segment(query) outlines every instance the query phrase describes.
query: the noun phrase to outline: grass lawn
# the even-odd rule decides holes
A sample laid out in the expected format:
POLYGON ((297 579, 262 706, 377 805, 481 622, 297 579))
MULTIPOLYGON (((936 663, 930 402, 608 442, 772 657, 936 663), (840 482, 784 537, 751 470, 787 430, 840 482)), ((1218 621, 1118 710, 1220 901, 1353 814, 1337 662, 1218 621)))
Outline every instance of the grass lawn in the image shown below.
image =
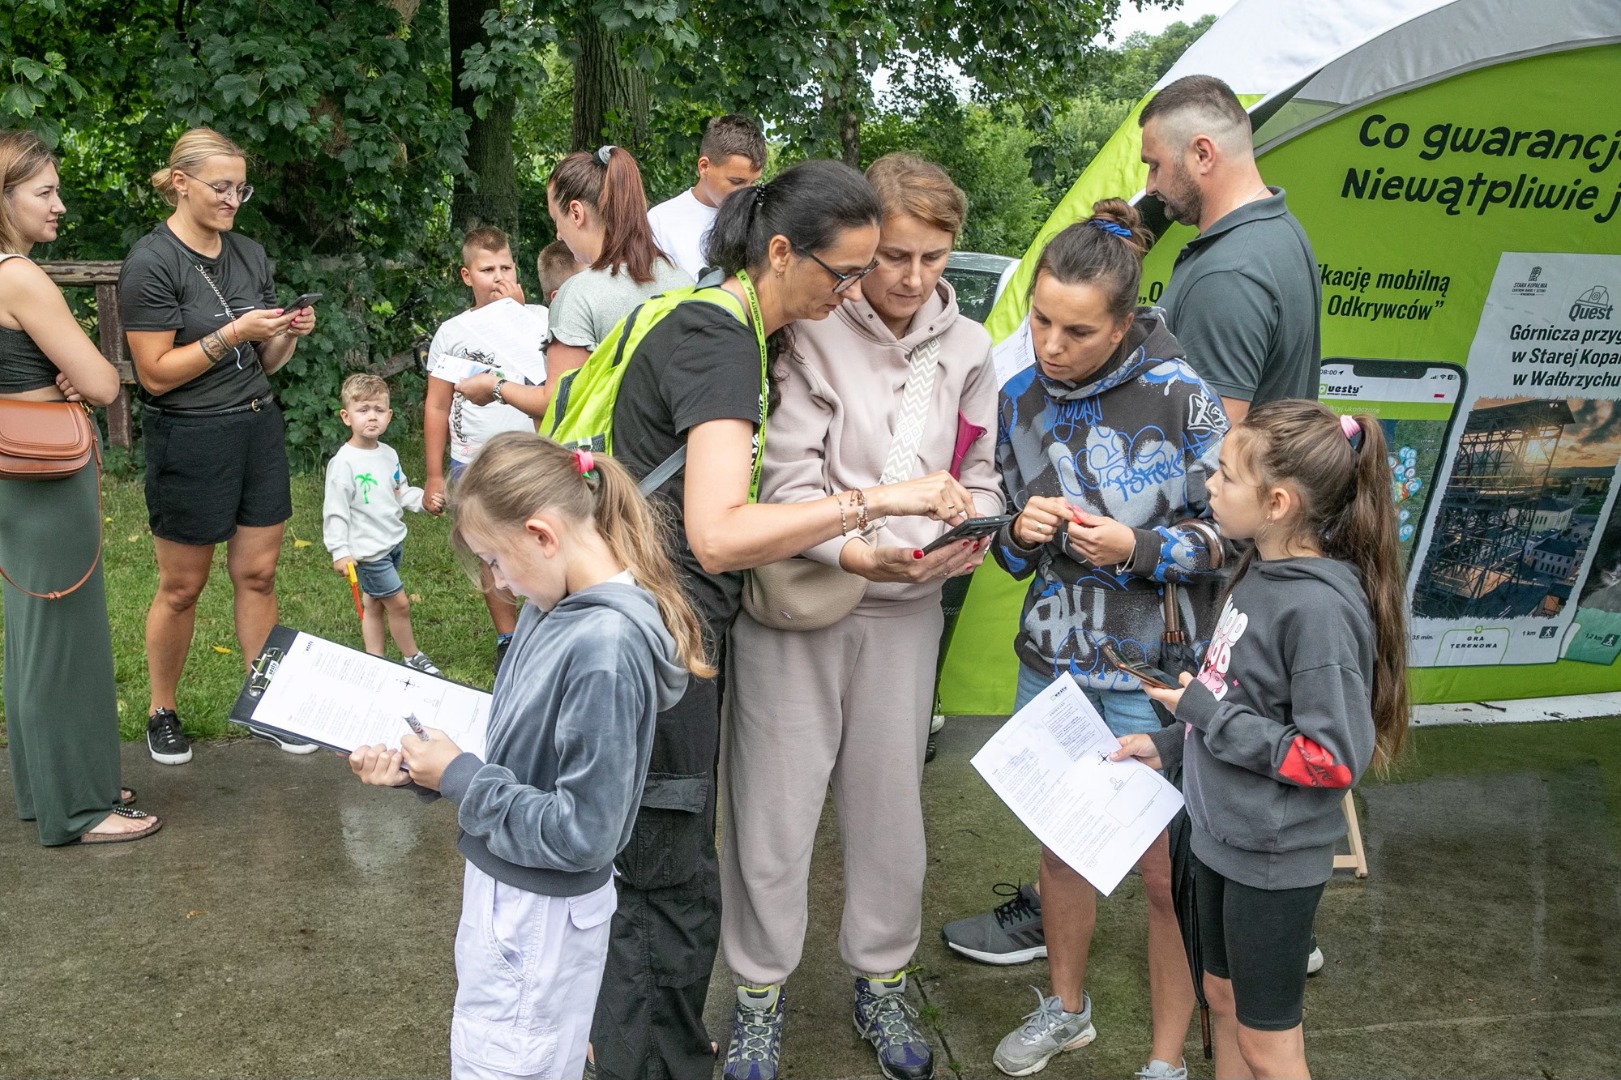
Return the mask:
MULTIPOLYGON (((408 513, 402 577, 412 601, 412 623, 419 645, 450 678, 486 689, 492 684, 494 637, 482 599, 455 559, 449 543, 449 518, 408 513)), ((104 561, 122 733, 126 739, 143 738, 148 705, 144 641, 145 615, 156 589, 157 573, 141 480, 108 475, 104 480, 104 561)), ((322 475, 318 472, 292 478, 293 517, 288 523, 278 573, 280 620, 285 625, 358 648, 362 642, 347 580, 335 574, 321 536, 322 475)), ((214 571, 198 605, 196 632, 180 686, 177 706, 188 734, 205 738, 244 734, 225 719, 244 681, 243 659, 234 632, 224 544, 216 550, 214 571)), ((400 453, 407 476, 420 486, 423 477, 421 444, 404 440, 390 441, 400 453)))

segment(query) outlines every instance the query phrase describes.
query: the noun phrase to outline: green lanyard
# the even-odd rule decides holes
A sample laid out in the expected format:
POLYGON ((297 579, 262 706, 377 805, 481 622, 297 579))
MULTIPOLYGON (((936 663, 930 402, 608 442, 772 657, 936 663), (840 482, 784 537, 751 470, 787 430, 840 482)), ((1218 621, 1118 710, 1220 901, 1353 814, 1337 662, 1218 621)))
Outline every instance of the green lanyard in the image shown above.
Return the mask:
POLYGON ((763 331, 763 321, 755 289, 746 270, 738 269, 737 276, 746 299, 759 351, 761 368, 759 407, 759 420, 755 440, 749 499, 751 503, 757 501, 762 470, 766 431, 769 383, 768 356, 766 337, 763 331))

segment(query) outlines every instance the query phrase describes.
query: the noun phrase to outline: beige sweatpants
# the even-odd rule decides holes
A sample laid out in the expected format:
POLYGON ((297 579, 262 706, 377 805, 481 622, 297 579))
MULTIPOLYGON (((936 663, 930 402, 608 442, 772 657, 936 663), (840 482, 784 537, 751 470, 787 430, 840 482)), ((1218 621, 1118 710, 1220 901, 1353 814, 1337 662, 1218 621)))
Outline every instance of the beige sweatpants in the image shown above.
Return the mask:
POLYGON ((807 889, 813 842, 828 789, 833 791, 843 853, 845 890, 840 937, 841 957, 855 975, 888 975, 909 963, 919 941, 926 856, 920 789, 942 617, 938 601, 906 604, 898 615, 856 612, 823 631, 787 632, 764 628, 742 613, 732 627, 721 753, 724 811, 721 943, 727 963, 740 980, 755 986, 782 982, 799 965, 807 924, 807 889))

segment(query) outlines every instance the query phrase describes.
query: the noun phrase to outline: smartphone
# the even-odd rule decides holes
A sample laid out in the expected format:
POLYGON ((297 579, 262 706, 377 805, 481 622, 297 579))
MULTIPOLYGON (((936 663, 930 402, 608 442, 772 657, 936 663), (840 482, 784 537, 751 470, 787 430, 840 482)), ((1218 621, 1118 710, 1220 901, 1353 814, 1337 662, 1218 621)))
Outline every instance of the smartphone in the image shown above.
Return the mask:
POLYGON ((973 540, 993 535, 1013 520, 1016 515, 1005 514, 992 516, 969 518, 945 533, 922 549, 926 555, 960 541, 973 540))
POLYGON ((1176 689, 1179 684, 1177 679, 1164 671, 1145 662, 1131 661, 1123 657, 1108 641, 1094 639, 1100 653, 1110 664, 1123 671, 1136 677, 1146 685, 1161 689, 1176 689))
POLYGON ((325 295, 321 293, 304 293, 283 307, 283 314, 310 307, 325 295))
POLYGON ((1436 477, 1446 452, 1467 378, 1463 367, 1441 362, 1329 358, 1320 367, 1319 400, 1333 412, 1343 415, 1366 413, 1378 417, 1386 439, 1398 518, 1398 539, 1406 566, 1412 564, 1412 552, 1432 503, 1436 477))

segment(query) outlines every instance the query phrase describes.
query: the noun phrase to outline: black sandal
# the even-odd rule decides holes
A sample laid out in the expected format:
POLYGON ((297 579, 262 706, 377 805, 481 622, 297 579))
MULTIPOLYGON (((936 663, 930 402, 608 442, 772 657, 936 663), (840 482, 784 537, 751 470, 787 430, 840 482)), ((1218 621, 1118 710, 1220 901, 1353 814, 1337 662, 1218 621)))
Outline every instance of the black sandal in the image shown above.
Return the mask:
POLYGON ((153 835, 162 828, 162 820, 143 811, 120 807, 113 807, 111 813, 132 820, 146 820, 148 824, 144 828, 128 832, 116 833, 98 833, 86 832, 79 837, 78 843, 88 845, 111 844, 135 841, 153 835))

